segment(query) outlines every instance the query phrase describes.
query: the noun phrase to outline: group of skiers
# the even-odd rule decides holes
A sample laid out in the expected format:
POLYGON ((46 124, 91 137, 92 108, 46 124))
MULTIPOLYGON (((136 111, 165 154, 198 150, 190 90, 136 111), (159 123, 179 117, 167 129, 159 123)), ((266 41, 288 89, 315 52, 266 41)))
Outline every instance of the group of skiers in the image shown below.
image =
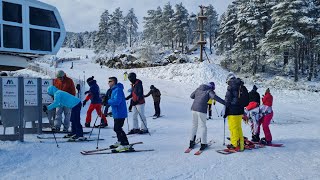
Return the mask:
POLYGON ((124 151, 129 150, 129 143, 126 134, 123 130, 124 121, 128 116, 126 101, 127 100, 131 99, 131 104, 133 107, 133 129, 130 130, 128 134, 142 134, 149 133, 147 125, 147 122, 144 111, 145 107, 145 98, 151 95, 154 99, 155 115, 153 116, 160 117, 160 98, 161 94, 159 90, 152 85, 148 94, 144 96, 142 81, 137 78, 135 73, 129 73, 128 78, 131 83, 131 92, 129 96, 125 97, 123 84, 118 81, 116 77, 109 77, 108 83, 109 88, 103 100, 100 95, 100 89, 94 76, 88 78, 87 83, 90 87, 88 91, 85 92, 86 97, 82 103, 79 98, 75 96, 75 87, 73 81, 67 77, 64 71, 58 71, 54 80, 54 85, 48 87, 48 94, 53 97, 53 103, 48 106, 44 105, 42 110, 47 113, 50 112, 56 112, 56 117, 52 130, 55 131, 60 131, 63 112, 65 117, 63 131, 68 132, 69 126, 69 122, 72 122, 72 131, 64 137, 72 139, 72 141, 83 140, 87 140, 83 135, 83 128, 80 122, 80 115, 81 107, 84 107, 90 99, 90 104, 87 111, 85 127, 90 127, 91 119, 91 115, 94 109, 101 118, 100 129, 108 126, 107 116, 109 107, 112 109, 112 116, 114 120, 114 131, 116 132, 118 141, 114 145, 110 146, 117 151, 124 151), (139 115, 141 121, 141 125, 139 129, 138 116, 139 115), (105 106, 105 110, 101 111, 103 106, 105 106))
MULTIPOLYGON (((272 136, 269 127, 270 122, 273 116, 273 112, 272 108, 273 98, 268 87, 262 99, 263 104, 260 106, 260 96, 256 89, 258 89, 254 84, 252 91, 248 92, 242 80, 236 77, 234 73, 229 73, 226 79, 227 87, 227 91, 224 100, 215 94, 215 83, 211 82, 207 84, 200 85, 190 96, 194 100, 191 108, 193 120, 189 148, 193 148, 196 143, 196 136, 198 127, 198 123, 202 131, 200 136, 201 142, 200 150, 207 148, 207 129, 206 122, 207 110, 211 110, 210 104, 213 104, 208 100, 212 99, 214 105, 216 100, 225 107, 221 113, 224 119, 227 118, 230 132, 230 138, 231 144, 227 145, 227 148, 236 151, 243 151, 245 148, 244 138, 241 123, 243 118, 247 123, 250 119, 252 130, 252 141, 264 144, 272 144, 272 136), (265 136, 265 138, 260 139, 260 126, 262 125, 265 136)), ((209 118, 212 116, 209 113, 209 118)))

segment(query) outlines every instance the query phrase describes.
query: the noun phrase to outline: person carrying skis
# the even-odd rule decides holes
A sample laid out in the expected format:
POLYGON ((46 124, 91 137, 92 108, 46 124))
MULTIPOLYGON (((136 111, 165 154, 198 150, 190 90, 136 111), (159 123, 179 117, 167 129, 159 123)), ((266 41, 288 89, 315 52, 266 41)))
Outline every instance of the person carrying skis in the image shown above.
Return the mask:
MULTIPOLYGON (((273 111, 272 107, 273 103, 273 97, 270 92, 270 90, 268 87, 262 99, 263 104, 260 110, 263 116, 261 120, 260 119, 260 124, 262 124, 263 129, 265 136, 265 138, 261 138, 260 143, 265 144, 272 144, 272 136, 271 132, 269 128, 270 123, 273 117, 273 111)), ((258 130, 258 134, 260 131, 260 127, 258 130)))
POLYGON ((118 142, 111 146, 111 148, 116 148, 115 150, 119 152, 125 151, 129 150, 129 143, 126 134, 123 130, 122 128, 124 124, 125 119, 128 115, 127 111, 126 102, 125 96, 123 91, 124 87, 120 82, 119 84, 116 77, 110 77, 108 83, 112 91, 111 96, 106 103, 112 107, 113 116, 114 120, 114 131, 116 132, 117 136, 118 142))
POLYGON ((193 118, 192 130, 191 132, 190 143, 189 148, 192 149, 195 145, 196 136, 198 127, 198 122, 200 125, 201 130, 202 128, 201 139, 201 145, 200 150, 204 150, 207 146, 207 128, 206 124, 207 118, 206 120, 207 112, 207 103, 209 99, 213 99, 217 101, 222 104, 225 104, 224 100, 223 100, 215 94, 214 89, 215 91, 215 86, 214 82, 210 82, 209 84, 203 84, 201 85, 190 95, 191 99, 194 99, 191 109, 193 118))
POLYGON ((102 101, 100 97, 100 90, 98 85, 97 84, 96 80, 94 80, 94 76, 93 76, 89 78, 88 77, 87 82, 90 87, 89 91, 86 91, 85 94, 88 94, 83 102, 83 107, 85 106, 87 101, 90 99, 91 101, 90 105, 87 112, 85 127, 90 127, 91 119, 91 115, 94 109, 97 113, 101 118, 101 121, 100 126, 103 128, 107 126, 108 126, 107 120, 105 116, 102 112, 101 107, 102 109, 102 101))
POLYGON ((244 139, 241 124, 242 117, 244 113, 244 106, 241 104, 240 99, 240 95, 241 95, 240 91, 244 83, 240 79, 236 77, 234 73, 229 73, 227 77, 226 82, 228 85, 226 94, 225 99, 225 108, 223 117, 228 119, 228 123, 230 132, 230 138, 231 144, 227 145, 227 148, 233 150, 239 151, 243 151, 244 149, 244 139))
POLYGON ((49 95, 54 97, 54 99, 53 103, 48 106, 48 107, 44 105, 43 107, 43 111, 46 112, 58 107, 66 107, 71 109, 71 113, 70 120, 72 123, 72 132, 65 136, 65 137, 69 137, 71 141, 82 140, 83 140, 87 139, 83 137, 83 130, 82 126, 80 122, 81 102, 82 101, 78 98, 66 92, 59 90, 54 86, 49 86, 47 90, 47 91, 49 95))
POLYGON ((255 142, 259 142, 260 140, 259 133, 258 135, 259 122, 260 118, 261 118, 259 106, 260 104, 260 95, 257 91, 258 88, 254 85, 252 90, 249 93, 249 102, 248 106, 245 107, 245 112, 243 118, 247 123, 250 119, 251 125, 252 137, 251 141, 255 142))
POLYGON ((148 94, 144 95, 144 97, 148 97, 148 96, 152 95, 154 102, 154 104, 155 114, 152 116, 157 118, 160 117, 160 106, 161 94, 159 90, 160 89, 158 89, 153 85, 151 85, 150 88, 150 90, 148 94))
POLYGON ((127 97, 126 96, 126 100, 130 100, 128 99, 132 98, 133 114, 133 129, 129 131, 128 135, 129 134, 142 134, 149 133, 147 126, 147 123, 144 110, 145 108, 145 101, 144 97, 142 81, 136 78, 136 74, 132 72, 128 74, 128 78, 131 83, 132 89, 132 90, 131 94, 127 97), (138 114, 141 120, 141 129, 139 129, 138 124, 138 114))
MULTIPOLYGON (((57 78, 53 80, 53 85, 58 88, 58 89, 66 92, 74 96, 76 95, 76 91, 74 83, 72 79, 66 76, 65 72, 61 70, 59 70, 56 75, 57 78)), ((60 129, 62 122, 62 114, 64 114, 64 118, 63 127, 64 125, 63 131, 66 132, 68 131, 70 124, 71 109, 70 109, 66 107, 57 107, 55 111, 56 113, 56 118, 54 122, 53 131, 60 131, 60 129)))

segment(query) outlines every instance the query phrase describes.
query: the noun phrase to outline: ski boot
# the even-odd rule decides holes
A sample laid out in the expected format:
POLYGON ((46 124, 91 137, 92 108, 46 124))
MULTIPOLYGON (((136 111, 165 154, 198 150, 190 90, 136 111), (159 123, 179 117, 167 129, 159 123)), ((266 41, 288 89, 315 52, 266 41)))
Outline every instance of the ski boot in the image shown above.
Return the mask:
POLYGON ((112 150, 112 152, 123 152, 132 150, 134 149, 129 147, 131 146, 127 145, 121 145, 119 146, 115 149, 112 150))
POLYGON ((77 135, 70 133, 66 135, 62 138, 70 138, 77 135))
POLYGON ((112 149, 114 149, 120 146, 121 144, 122 143, 118 141, 112 145, 108 146, 112 149))
POLYGON ((200 151, 206 150, 205 149, 209 146, 206 144, 201 144, 200 151))
POLYGON ((260 140, 260 139, 259 135, 252 135, 252 137, 251 141, 254 142, 259 142, 260 140))
POLYGON ((144 130, 142 129, 137 133, 140 134, 144 134, 149 133, 148 129, 144 130))
POLYGON ((269 145, 273 143, 271 141, 267 141, 265 138, 261 138, 260 143, 261 144, 265 145, 269 145))
POLYGON ((85 123, 85 127, 90 127, 90 123, 85 123))
POLYGON ((128 135, 133 134, 137 134, 141 131, 138 129, 131 129, 128 133, 128 135))

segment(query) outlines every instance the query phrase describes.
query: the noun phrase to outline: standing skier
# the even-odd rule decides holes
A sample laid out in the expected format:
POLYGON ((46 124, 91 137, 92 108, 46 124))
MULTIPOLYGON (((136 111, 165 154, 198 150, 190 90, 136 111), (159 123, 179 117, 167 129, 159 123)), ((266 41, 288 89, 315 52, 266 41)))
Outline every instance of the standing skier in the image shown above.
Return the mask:
POLYGON ((102 103, 105 107, 104 111, 104 115, 107 117, 109 115, 112 115, 111 111, 110 114, 108 114, 108 112, 110 105, 107 103, 110 98, 111 98, 112 90, 113 89, 109 88, 106 93, 104 97, 103 98, 102 103))
MULTIPOLYGON (((230 133, 230 138, 231 144, 227 145, 227 148, 230 149, 238 151, 243 151, 244 149, 244 141, 242 129, 241 124, 242 117, 244 113, 244 107, 241 103, 241 99, 240 95, 242 94, 241 89, 241 87, 244 87, 243 82, 232 73, 229 73, 227 77, 226 82, 228 85, 226 94, 225 99, 225 112, 223 116, 225 119, 227 116, 230 133)), ((247 90, 246 93, 248 93, 247 90)))
POLYGON ((150 90, 148 94, 143 97, 147 97, 151 95, 152 95, 154 101, 154 105, 155 113, 153 116, 157 118, 160 117, 160 106, 161 94, 159 90, 160 89, 158 89, 153 85, 151 85, 150 88, 150 90))
POLYGON ((129 143, 126 135, 122 128, 124 124, 125 119, 128 115, 127 110, 125 96, 123 90, 124 88, 122 84, 118 82, 116 77, 110 77, 108 83, 112 91, 110 99, 106 102, 112 107, 113 116, 114 120, 114 131, 116 132, 118 140, 115 144, 110 147, 112 148, 116 148, 116 151, 120 152, 129 150, 129 143))
POLYGON ((100 90, 98 85, 97 84, 96 80, 94 80, 94 76, 93 76, 89 78, 88 77, 87 82, 90 87, 89 91, 86 91, 85 94, 88 94, 83 102, 83 107, 85 106, 87 101, 90 99, 91 101, 89 108, 87 112, 85 127, 90 127, 91 119, 91 115, 94 109, 97 113, 101 118, 101 121, 100 126, 103 128, 107 126, 108 126, 107 120, 105 116, 102 112, 101 107, 102 109, 102 101, 100 97, 100 90), (103 124, 102 122, 103 120, 103 124))
POLYGON ((128 100, 131 98, 132 98, 133 113, 133 129, 127 134, 142 134, 149 133, 147 126, 147 123, 144 111, 145 111, 145 101, 144 97, 142 81, 136 78, 136 74, 132 72, 128 74, 128 78, 131 83, 132 88, 131 94, 125 99, 128 100), (139 129, 138 122, 138 114, 141 120, 141 129, 139 129))
POLYGON ((218 101, 219 103, 224 104, 224 101, 219 97, 215 94, 214 89, 215 91, 215 86, 214 82, 210 82, 209 84, 203 84, 198 87, 190 96, 194 100, 191 109, 192 110, 193 122, 189 148, 190 148, 192 149, 195 145, 195 141, 198 127, 198 122, 200 125, 201 130, 202 128, 201 141, 201 146, 200 150, 204 150, 207 146, 207 128, 206 124, 207 118, 206 120, 207 112, 207 103, 209 99, 213 99, 218 101))
POLYGON ((70 140, 76 141, 77 140, 86 140, 83 136, 83 131, 82 126, 80 122, 81 102, 82 101, 78 98, 66 92, 59 90, 54 86, 49 86, 47 90, 47 91, 49 95, 54 97, 54 99, 53 103, 48 106, 48 107, 44 105, 43 107, 43 111, 46 112, 55 108, 60 107, 66 107, 71 109, 71 115, 70 120, 72 123, 72 131, 70 134, 66 135, 66 137, 70 137, 70 140))
POLYGON ((272 142, 272 137, 271 132, 269 128, 269 125, 273 117, 273 111, 272 107, 273 103, 273 97, 270 92, 270 89, 268 88, 265 93, 265 94, 262 99, 263 104, 260 110, 263 116, 260 122, 262 125, 265 136, 265 138, 262 138, 260 142, 263 144, 271 144, 272 142))
POLYGON ((258 132, 260 116, 259 110, 260 100, 260 95, 257 91, 257 89, 258 89, 256 85, 254 85, 252 90, 249 93, 249 104, 245 109, 245 113, 244 118, 246 119, 250 119, 252 132, 252 137, 251 141, 255 142, 259 142, 260 140, 260 138, 258 132))

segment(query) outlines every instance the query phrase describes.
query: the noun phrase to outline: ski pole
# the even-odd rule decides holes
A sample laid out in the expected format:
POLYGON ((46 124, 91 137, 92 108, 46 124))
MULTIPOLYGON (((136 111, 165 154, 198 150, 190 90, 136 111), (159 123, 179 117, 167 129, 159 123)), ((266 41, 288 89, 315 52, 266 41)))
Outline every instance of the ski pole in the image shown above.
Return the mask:
MULTIPOLYGON (((58 143, 56 139, 55 132, 52 130, 53 135, 57 146, 58 149, 59 147, 58 143)), ((46 112, 47 118, 48 116, 48 112, 46 112)), ((49 122, 50 124, 50 121, 48 117, 49 122)), ((52 124, 51 127, 53 127, 52 124)))
POLYGON ((91 136, 96 123, 99 116, 98 114, 97 116, 93 126, 89 135, 89 140, 91 136))
MULTIPOLYGON (((102 123, 102 112, 103 114, 102 110, 100 115, 101 117, 101 119, 99 129, 97 143, 97 145, 96 149, 98 149, 99 140, 101 127, 102 123)), ((103 105, 102 108, 103 110, 103 105)))
MULTIPOLYGON (((144 125, 147 129, 148 130, 148 129, 139 111, 138 110, 138 109, 135 104, 136 111, 138 112, 138 113, 144 125)), ((150 132, 148 131, 148 134, 151 136, 150 132)))
POLYGON ((219 116, 216 106, 214 105, 218 118, 219 116))
MULTIPOLYGON (((130 130, 129 125, 128 119, 129 115, 128 116, 126 119, 127 119, 127 123, 128 131, 129 133, 129 128, 130 130)), ((126 103, 128 107, 128 100, 126 103)))
POLYGON ((226 118, 224 118, 224 132, 223 145, 225 145, 225 130, 226 118))

